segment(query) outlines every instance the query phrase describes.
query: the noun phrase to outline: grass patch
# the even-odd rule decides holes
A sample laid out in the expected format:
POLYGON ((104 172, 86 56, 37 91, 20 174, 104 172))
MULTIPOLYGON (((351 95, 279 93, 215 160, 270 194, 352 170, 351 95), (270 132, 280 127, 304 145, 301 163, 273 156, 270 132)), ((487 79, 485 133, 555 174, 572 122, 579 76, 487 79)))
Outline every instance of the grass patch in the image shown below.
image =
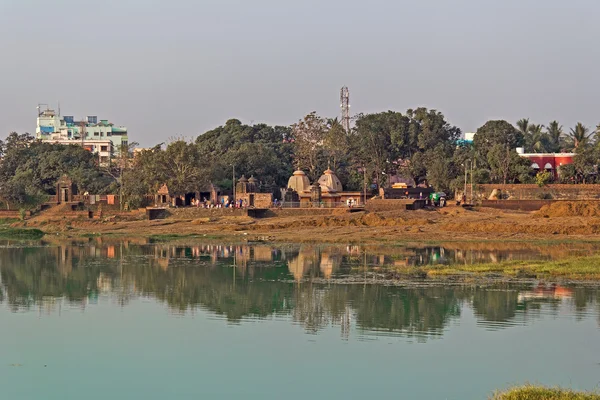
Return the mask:
POLYGON ((475 274, 500 274, 515 277, 545 278, 549 277, 562 278, 581 280, 600 280, 600 255, 585 257, 573 257, 555 261, 538 260, 528 261, 508 261, 497 263, 476 264, 470 265, 436 266, 431 266, 425 267, 429 276, 457 275, 466 273, 475 274))
POLYGON ((32 229, 10 228, 0 228, 0 238, 5 239, 11 239, 34 240, 40 239, 44 236, 44 232, 38 229, 32 229))
POLYGON ((513 388, 503 392, 499 392, 494 394, 491 400, 600 400, 600 393, 577 392, 566 389, 541 387, 537 386, 528 385, 526 386, 513 388))
POLYGON ((0 218, 0 225, 9 225, 19 221, 19 219, 15 218, 0 218))

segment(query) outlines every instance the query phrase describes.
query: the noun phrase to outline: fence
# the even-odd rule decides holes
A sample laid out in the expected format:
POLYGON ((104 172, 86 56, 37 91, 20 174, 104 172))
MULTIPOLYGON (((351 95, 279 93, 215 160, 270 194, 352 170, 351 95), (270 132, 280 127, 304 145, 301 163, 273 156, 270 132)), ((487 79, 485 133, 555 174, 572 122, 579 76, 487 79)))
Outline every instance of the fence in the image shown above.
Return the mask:
MULTIPOLYGON (((282 208, 286 209, 293 208, 352 208, 345 202, 325 202, 317 204, 310 202, 305 203, 295 202, 283 202, 273 208, 282 208)), ((351 207, 362 207, 362 204, 356 204, 351 207)))

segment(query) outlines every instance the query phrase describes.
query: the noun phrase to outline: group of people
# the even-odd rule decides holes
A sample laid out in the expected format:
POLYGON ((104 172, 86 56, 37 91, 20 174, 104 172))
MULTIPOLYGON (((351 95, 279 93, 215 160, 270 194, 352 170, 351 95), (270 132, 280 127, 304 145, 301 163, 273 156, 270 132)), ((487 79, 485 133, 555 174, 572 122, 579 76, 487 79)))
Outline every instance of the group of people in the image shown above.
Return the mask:
POLYGON ((203 200, 197 199, 191 199, 191 206, 200 208, 206 208, 210 209, 215 208, 247 208, 247 203, 245 199, 238 199, 236 202, 231 199, 226 201, 223 197, 220 202, 214 202, 210 201, 205 198, 201 199, 203 200))

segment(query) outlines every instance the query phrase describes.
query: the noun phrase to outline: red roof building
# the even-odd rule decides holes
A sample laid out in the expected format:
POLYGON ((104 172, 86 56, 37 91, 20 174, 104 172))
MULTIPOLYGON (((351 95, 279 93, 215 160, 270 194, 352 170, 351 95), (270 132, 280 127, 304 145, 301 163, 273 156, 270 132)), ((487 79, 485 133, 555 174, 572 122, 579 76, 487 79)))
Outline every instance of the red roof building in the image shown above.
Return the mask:
POLYGON ((531 162, 531 167, 535 170, 546 170, 552 173, 555 179, 559 174, 559 167, 565 165, 572 164, 575 153, 524 153, 518 149, 517 150, 519 156, 529 159, 531 162))

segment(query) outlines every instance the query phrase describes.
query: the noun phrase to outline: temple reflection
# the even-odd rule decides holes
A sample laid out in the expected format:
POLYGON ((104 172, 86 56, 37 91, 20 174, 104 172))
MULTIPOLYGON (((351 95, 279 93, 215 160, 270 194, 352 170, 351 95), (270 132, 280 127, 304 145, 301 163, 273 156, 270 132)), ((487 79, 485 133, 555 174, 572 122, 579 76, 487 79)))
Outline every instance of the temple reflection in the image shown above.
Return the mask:
MULTIPOLYGON (((530 321, 546 314, 556 315, 565 307, 583 315, 593 313, 600 316, 600 293, 599 289, 553 285, 499 285, 489 288, 474 286, 420 286, 395 287, 372 284, 361 276, 368 272, 378 273, 432 263, 454 263, 468 260, 515 259, 526 256, 529 249, 534 256, 553 257, 557 250, 553 249, 546 254, 540 248, 518 248, 512 252, 503 248, 496 252, 487 247, 408 247, 388 248, 353 245, 349 246, 220 244, 208 243, 188 245, 105 239, 85 242, 51 243, 36 247, 3 247, 0 252, 0 301, 13 310, 38 309, 40 313, 60 312, 65 307, 85 308, 105 299, 124 306, 141 297, 150 297, 167 304, 173 312, 180 313, 200 309, 222 316, 231 322, 273 316, 285 316, 313 333, 330 326, 339 326, 341 337, 348 337, 353 327, 361 335, 405 335, 422 340, 442 335, 452 321, 460 317, 466 307, 474 314, 479 326, 488 329, 504 329, 530 321), (347 284, 333 284, 341 280, 347 284)), ((564 246, 560 252, 572 251, 564 246)))

